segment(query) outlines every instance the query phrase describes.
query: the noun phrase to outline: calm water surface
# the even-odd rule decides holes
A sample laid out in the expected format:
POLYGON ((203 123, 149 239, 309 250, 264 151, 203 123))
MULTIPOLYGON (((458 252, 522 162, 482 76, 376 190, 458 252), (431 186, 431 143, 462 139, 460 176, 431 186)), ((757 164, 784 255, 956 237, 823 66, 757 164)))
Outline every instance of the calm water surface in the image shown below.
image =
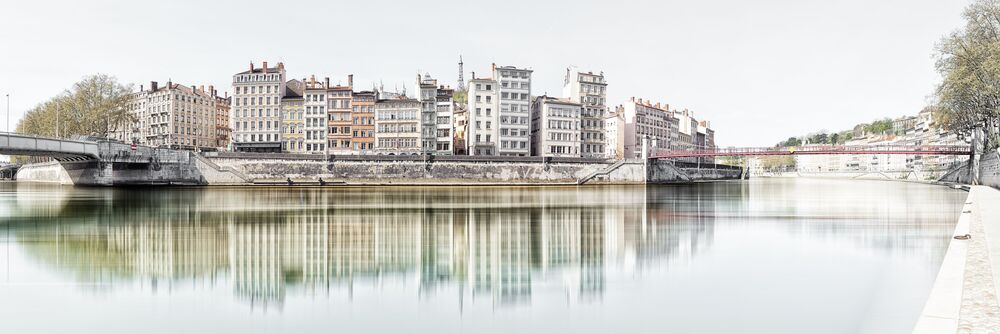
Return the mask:
POLYGON ((942 259, 966 194, 943 187, 898 182, 790 179, 670 186, 514 187, 112 189, 0 184, 0 333, 47 333, 334 332, 481 333, 485 332, 660 333, 908 333, 921 310, 942 259))

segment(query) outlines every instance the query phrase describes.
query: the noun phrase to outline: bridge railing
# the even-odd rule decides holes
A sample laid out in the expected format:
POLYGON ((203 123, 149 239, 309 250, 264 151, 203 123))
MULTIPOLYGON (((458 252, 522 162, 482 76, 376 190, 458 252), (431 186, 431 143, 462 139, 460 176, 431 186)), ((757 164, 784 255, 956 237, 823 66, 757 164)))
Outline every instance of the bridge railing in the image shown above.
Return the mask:
POLYGON ((971 153, 971 147, 966 145, 809 145, 811 146, 787 147, 737 147, 706 149, 684 150, 654 149, 650 157, 655 158, 706 157, 717 156, 757 156, 780 155, 811 154, 908 154, 931 155, 967 155, 971 153))
POLYGON ((79 155, 84 156, 97 157, 99 153, 97 144, 92 142, 64 139, 50 138, 16 134, 12 133, 2 133, 0 136, 0 152, 15 155, 19 154, 28 155, 79 155))

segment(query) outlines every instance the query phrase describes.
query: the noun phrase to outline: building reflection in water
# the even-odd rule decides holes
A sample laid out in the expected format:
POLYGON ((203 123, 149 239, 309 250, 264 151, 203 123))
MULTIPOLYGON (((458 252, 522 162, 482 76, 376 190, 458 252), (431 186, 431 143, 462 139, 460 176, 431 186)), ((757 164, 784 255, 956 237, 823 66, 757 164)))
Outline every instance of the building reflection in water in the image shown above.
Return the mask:
MULTIPOLYGON (((458 298, 485 297, 498 307, 529 303, 539 281, 558 282, 566 294, 579 301, 602 300, 610 273, 642 274, 646 270, 686 264, 712 244, 717 222, 740 223, 789 207, 769 200, 764 207, 751 207, 746 199, 757 195, 741 182, 714 186, 660 187, 500 188, 280 189, 182 189, 162 191, 76 189, 59 204, 46 206, 40 221, 13 219, 15 237, 25 252, 85 282, 110 285, 123 280, 135 280, 156 286, 175 284, 230 285, 235 297, 257 308, 282 308, 287 294, 326 296, 333 290, 346 289, 349 296, 356 283, 376 283, 388 280, 418 282, 419 298, 429 298, 445 290, 458 290, 458 298)), ((868 225, 845 231, 836 225, 800 224, 793 228, 822 233, 849 233, 867 247, 897 250, 902 242, 910 250, 932 242, 920 226, 894 224, 889 214, 858 212, 868 225)))

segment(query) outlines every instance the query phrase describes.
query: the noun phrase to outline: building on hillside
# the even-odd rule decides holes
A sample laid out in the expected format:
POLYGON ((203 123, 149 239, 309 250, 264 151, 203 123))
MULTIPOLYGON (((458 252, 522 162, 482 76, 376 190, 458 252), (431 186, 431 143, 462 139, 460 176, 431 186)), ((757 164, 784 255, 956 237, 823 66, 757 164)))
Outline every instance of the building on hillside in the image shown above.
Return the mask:
POLYGON ((649 139, 649 149, 671 149, 671 135, 677 132, 676 120, 669 111, 669 105, 653 104, 647 100, 633 98, 618 107, 617 112, 622 113, 624 120, 623 150, 625 159, 641 158, 643 139, 649 139))
POLYGON ((609 158, 617 160, 625 159, 624 145, 625 139, 625 122, 624 113, 616 111, 607 113, 604 119, 605 135, 605 147, 604 151, 609 158))
POLYGON ((375 153, 375 106, 378 94, 374 91, 360 91, 352 93, 351 112, 351 117, 352 149, 356 154, 369 155, 375 153))
POLYGON ((353 75, 348 75, 348 82, 347 86, 338 85, 331 87, 329 85, 329 80, 327 80, 328 90, 327 94, 328 98, 328 113, 327 118, 328 134, 327 138, 328 142, 328 154, 343 155, 357 154, 352 145, 353 137, 352 127, 353 119, 352 113, 353 75))
POLYGON ((376 154, 387 155, 413 155, 420 154, 422 150, 421 141, 421 104, 420 100, 402 97, 387 99, 381 99, 376 102, 375 109, 375 148, 376 154))
POLYGON ((468 123, 465 138, 468 155, 476 156, 483 155, 490 156, 498 154, 499 127, 499 91, 496 81, 491 78, 476 78, 473 71, 473 78, 469 81, 467 97, 467 115, 468 123))
POLYGON ((606 104, 606 91, 607 85, 603 72, 596 74, 592 72, 580 72, 574 66, 566 69, 564 81, 563 96, 575 102, 582 104, 581 125, 582 129, 581 136, 581 153, 582 157, 599 158, 604 158, 608 157, 606 150, 605 118, 608 112, 608 108, 606 104))
POLYGON ((498 67, 493 63, 492 68, 493 79, 499 83, 499 137, 497 151, 497 155, 506 156, 530 156, 530 136, 531 78, 532 70, 518 68, 511 66, 504 66, 498 67))
POLYGON ((303 96, 305 88, 305 82, 293 79, 286 82, 285 87, 285 92, 280 102, 282 125, 282 151, 290 153, 305 153, 305 129, 304 100, 303 96))
POLYGON ((304 138, 305 146, 304 153, 313 154, 327 154, 328 110, 328 104, 327 100, 328 88, 328 80, 318 81, 314 76, 304 80, 305 86, 303 94, 304 126, 304 138))
POLYGON ((532 156, 555 157, 581 157, 581 116, 583 105, 571 100, 545 96, 538 96, 532 106, 531 132, 532 156))
POLYGON ((918 122, 918 117, 914 116, 906 116, 897 118, 892 121, 892 132, 897 135, 901 135, 906 134, 907 130, 915 128, 918 122))
POLYGON ((283 63, 278 63, 277 67, 268 67, 265 61, 262 67, 255 67, 251 61, 249 70, 233 75, 233 95, 231 107, 233 150, 249 152, 280 152, 282 143, 280 129, 280 101, 285 89, 285 69, 283 63))
POLYGON ((127 110, 135 117, 135 122, 129 125, 120 126, 121 129, 112 133, 111 137, 122 141, 152 146, 165 146, 182 149, 203 150, 214 150, 218 148, 216 121, 217 123, 217 102, 226 100, 210 93, 216 90, 210 85, 208 91, 169 82, 163 87, 153 80, 148 90, 140 86, 140 91, 131 95, 127 110))

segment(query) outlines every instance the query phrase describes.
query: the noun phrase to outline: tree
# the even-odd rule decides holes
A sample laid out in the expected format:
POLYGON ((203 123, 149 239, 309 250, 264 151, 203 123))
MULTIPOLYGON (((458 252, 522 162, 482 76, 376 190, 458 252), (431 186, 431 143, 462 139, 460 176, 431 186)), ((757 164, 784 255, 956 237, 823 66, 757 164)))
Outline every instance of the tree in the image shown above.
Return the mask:
POLYGON ((965 27, 944 37, 937 47, 938 53, 936 67, 943 79, 936 91, 937 109, 933 119, 944 128, 960 135, 969 136, 982 129, 989 142, 995 143, 997 139, 997 128, 1000 123, 998 111, 1000 104, 1000 56, 1000 16, 1000 3, 996 0, 976 0, 962 13, 967 22, 965 27))
POLYGON ((463 105, 467 103, 467 91, 463 90, 456 90, 453 94, 453 101, 456 101, 455 102, 463 105))
POLYGON ((107 136, 125 126, 132 124, 135 120, 134 116, 128 112, 127 106, 133 86, 120 84, 115 77, 101 74, 86 77, 74 84, 71 90, 65 91, 27 111, 15 129, 19 133, 41 136, 69 138, 80 135, 107 136))
POLYGON ((888 118, 883 119, 875 121, 869 124, 864 125, 864 131, 870 134, 882 134, 892 129, 893 125, 893 121, 888 118))
POLYGON ((778 147, 784 147, 801 146, 802 143, 800 139, 796 137, 789 137, 787 140, 780 142, 775 146, 778 147))
POLYGON ((790 170, 795 168, 796 164, 796 160, 794 156, 788 155, 782 156, 766 156, 760 157, 761 164, 764 169, 771 170, 790 170))

